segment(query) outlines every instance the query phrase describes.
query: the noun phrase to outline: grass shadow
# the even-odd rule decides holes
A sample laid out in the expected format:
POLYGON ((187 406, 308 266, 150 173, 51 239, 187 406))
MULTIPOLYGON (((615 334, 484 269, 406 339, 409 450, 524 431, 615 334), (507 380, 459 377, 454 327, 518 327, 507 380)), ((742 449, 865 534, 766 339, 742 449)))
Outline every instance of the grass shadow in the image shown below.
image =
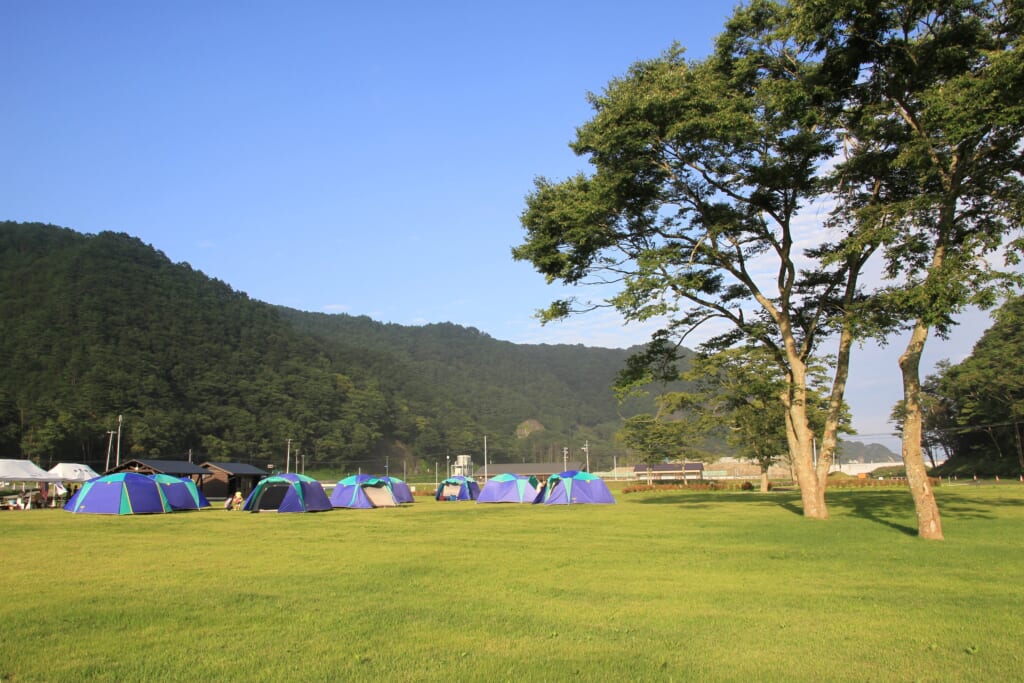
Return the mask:
POLYGON ((897 520, 906 517, 908 512, 912 517, 914 513, 913 502, 906 490, 893 491, 834 491, 826 494, 826 501, 830 510, 837 513, 844 511, 849 515, 882 525, 909 536, 917 536, 918 532, 917 528, 897 520))
MULTIPOLYGON (((917 536, 916 515, 912 496, 906 487, 851 489, 830 488, 825 497, 831 516, 843 515, 862 519, 891 529, 907 536, 917 536)), ((776 506, 798 516, 804 516, 799 492, 795 490, 775 491, 769 493, 729 491, 681 491, 675 492, 637 493, 629 495, 633 502, 643 505, 668 505, 696 509, 706 509, 723 504, 776 506)), ((1017 495, 995 496, 989 501, 969 497, 943 496, 941 490, 937 492, 940 513, 944 518, 987 520, 995 519, 994 507, 1024 506, 1024 500, 1017 495)))
POLYGON ((661 492, 628 494, 637 497, 631 501, 643 505, 670 505, 704 509, 723 504, 736 504, 781 507, 801 515, 803 510, 798 506, 799 494, 788 492, 774 492, 770 493, 723 491, 711 492, 707 491, 691 492, 680 491, 671 493, 661 492))

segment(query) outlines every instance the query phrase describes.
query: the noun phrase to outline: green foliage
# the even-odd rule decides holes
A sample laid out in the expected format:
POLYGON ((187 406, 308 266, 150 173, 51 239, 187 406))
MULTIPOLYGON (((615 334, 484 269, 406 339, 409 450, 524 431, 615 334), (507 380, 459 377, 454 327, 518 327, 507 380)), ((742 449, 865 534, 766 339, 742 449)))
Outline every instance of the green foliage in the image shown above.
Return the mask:
POLYGON ((288 438, 312 467, 321 464, 350 469, 382 460, 387 453, 401 452, 410 471, 447 454, 472 453, 479 462, 485 434, 491 461, 548 459, 549 450, 590 440, 594 458, 602 462, 625 454, 612 436, 621 419, 610 386, 629 352, 576 346, 526 346, 497 341, 476 330, 443 323, 416 328, 380 324, 365 318, 304 313, 257 302, 124 234, 81 235, 70 230, 37 224, 0 223, 0 317, 7 322, 0 346, 5 371, 0 379, 0 452, 7 457, 29 456, 48 466, 62 460, 105 466, 108 433, 123 413, 122 457, 184 458, 189 449, 200 459, 283 462, 288 438), (526 419, 537 419, 545 431, 523 440, 515 438, 515 427, 526 419))
POLYGON ((950 461, 941 472, 959 472, 965 466, 984 473, 1019 474, 1024 470, 1024 435, 1021 424, 1024 420, 1024 374, 1021 370, 1020 360, 1024 355, 1024 298, 1016 297, 1004 305, 995 313, 995 322, 980 338, 969 357, 957 364, 940 364, 939 372, 925 382, 926 406, 935 406, 926 413, 927 433, 933 441, 945 445, 950 461), (980 462, 991 463, 981 467, 980 462))
MULTIPOLYGON (((840 117, 847 153, 831 174, 840 221, 857 223, 860 231, 882 241, 889 287, 874 297, 871 305, 877 312, 915 322, 944 335, 956 314, 969 304, 988 308, 1019 278, 1012 268, 998 268, 1000 249, 1020 231, 1024 214, 1021 145, 1024 134, 1024 60, 1018 47, 1024 20, 1018 7, 991 0, 971 2, 897 3, 884 12, 863 12, 860 2, 796 3, 795 32, 815 47, 843 95, 840 117)), ((1002 255, 1013 265, 1019 254, 1013 249, 1002 255)))

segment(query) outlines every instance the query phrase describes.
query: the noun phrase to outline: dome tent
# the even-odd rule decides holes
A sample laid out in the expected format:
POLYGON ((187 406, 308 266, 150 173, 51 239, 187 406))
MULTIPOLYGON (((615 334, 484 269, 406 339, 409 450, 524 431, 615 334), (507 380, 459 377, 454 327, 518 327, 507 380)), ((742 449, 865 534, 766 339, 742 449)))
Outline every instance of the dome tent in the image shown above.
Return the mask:
POLYGON ((397 503, 401 504, 406 503, 414 503, 414 498, 409 485, 404 481, 394 477, 384 476, 379 479, 390 483, 391 487, 392 493, 397 503))
POLYGON ((543 495, 543 503, 548 505, 563 504, 614 504, 615 500, 603 480, 599 477, 590 473, 576 470, 570 470, 554 475, 548 478, 543 495))
POLYGON ((474 480, 460 475, 447 478, 439 483, 435 496, 435 500, 474 500, 478 498, 480 491, 479 485, 474 480))
POLYGON ((246 499, 242 509, 252 512, 258 512, 262 510, 275 510, 280 513, 287 512, 309 512, 326 511, 334 509, 321 484, 313 478, 293 472, 268 477, 261 480, 246 499))
POLYGON ((538 482, 535 477, 508 473, 503 473, 492 478, 486 482, 477 500, 478 503, 534 503, 538 496, 538 482))
POLYGON ((158 474, 147 475, 160 486, 172 510, 196 510, 206 507, 210 507, 210 503, 192 480, 187 478, 180 478, 165 474, 158 474))
POLYGON ((63 509, 76 513, 107 514, 119 515, 157 513, 168 513, 173 511, 160 486, 147 476, 131 472, 121 472, 99 477, 85 482, 66 504, 63 509))
POLYGON ((346 508, 366 509, 380 507, 396 507, 399 502, 394 494, 391 483, 385 478, 379 478, 368 475, 353 475, 338 482, 329 498, 333 507, 346 508))

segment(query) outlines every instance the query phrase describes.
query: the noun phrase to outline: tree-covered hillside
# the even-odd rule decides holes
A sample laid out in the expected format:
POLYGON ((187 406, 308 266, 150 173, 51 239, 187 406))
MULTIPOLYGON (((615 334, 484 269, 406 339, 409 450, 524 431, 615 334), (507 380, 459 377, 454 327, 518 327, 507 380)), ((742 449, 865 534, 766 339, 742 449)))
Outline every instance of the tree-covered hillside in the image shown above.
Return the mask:
POLYGON ((479 462, 485 434, 491 460, 560 460, 562 446, 577 448, 589 439, 592 456, 601 462, 626 455, 612 438, 621 418, 610 387, 629 352, 576 346, 519 345, 495 340, 480 331, 449 324, 408 327, 381 324, 365 318, 304 313, 258 302, 123 233, 85 235, 51 225, 0 223, 0 365, 0 457, 31 457, 43 465, 70 460, 105 466, 110 431, 123 414, 122 459, 129 457, 200 458, 283 462, 287 442, 308 461, 342 467, 390 456, 404 457, 410 466, 467 451, 479 462))
POLYGON ((935 459, 947 461, 937 469, 941 474, 970 474, 1016 476, 1024 475, 1024 373, 1021 369, 1021 359, 1024 354, 1024 297, 1014 297, 996 311, 994 324, 985 331, 974 347, 970 356, 957 364, 942 363, 936 374, 926 381, 924 446, 935 459))

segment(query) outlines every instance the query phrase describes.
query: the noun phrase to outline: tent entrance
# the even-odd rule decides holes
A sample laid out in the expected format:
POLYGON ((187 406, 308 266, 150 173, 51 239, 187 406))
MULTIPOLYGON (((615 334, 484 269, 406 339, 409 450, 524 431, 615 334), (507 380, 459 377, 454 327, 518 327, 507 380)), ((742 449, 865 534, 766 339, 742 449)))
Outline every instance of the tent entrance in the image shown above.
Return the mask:
POLYGON ((396 505, 393 497, 387 487, 368 486, 364 486, 363 491, 374 507, 395 507, 396 505))
POLYGON ((259 510, 278 510, 291 485, 283 484, 278 485, 270 485, 264 488, 260 497, 254 507, 254 511, 259 510))

